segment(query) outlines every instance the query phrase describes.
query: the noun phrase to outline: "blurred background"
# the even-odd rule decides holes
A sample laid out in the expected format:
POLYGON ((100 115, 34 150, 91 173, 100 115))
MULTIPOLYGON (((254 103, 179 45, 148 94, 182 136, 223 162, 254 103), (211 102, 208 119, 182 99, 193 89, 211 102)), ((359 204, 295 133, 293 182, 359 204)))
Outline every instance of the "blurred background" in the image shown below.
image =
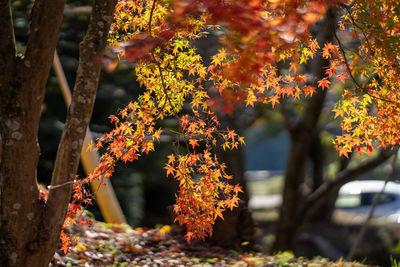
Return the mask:
MULTIPOLYGON (((311 257, 319 255, 336 259, 347 256, 361 227, 367 216, 373 200, 379 192, 391 168, 389 160, 368 167, 367 162, 382 155, 380 151, 370 157, 351 155, 347 158, 340 158, 332 145, 332 138, 341 133, 340 122, 335 120, 331 111, 344 88, 350 84, 334 83, 328 92, 318 92, 314 97, 297 101, 285 100, 274 109, 267 105, 259 105, 252 109, 238 106, 231 116, 219 113, 223 125, 235 130, 246 138, 246 145, 234 152, 218 151, 220 158, 226 162, 235 180, 245 187, 245 193, 242 197, 255 223, 254 240, 265 251, 276 249, 292 249, 299 255, 311 257), (322 185, 339 179, 349 170, 358 168, 363 163, 367 165, 356 174, 330 189, 314 203, 309 198, 322 185), (277 235, 284 236, 276 223, 289 227, 292 240, 280 241, 277 235), (342 185, 354 179, 368 180, 372 183, 348 184, 340 189, 342 185), (278 218, 283 204, 289 216, 278 218), (316 121, 310 123, 310 111, 319 115, 316 121)), ((170 142, 161 142, 154 152, 132 163, 119 165, 111 181, 128 223, 133 227, 142 226, 153 227, 159 224, 171 224, 171 219, 166 207, 173 204, 177 185, 171 178, 166 178, 163 168, 172 149, 170 142)), ((356 259, 374 264, 389 265, 390 256, 397 258, 400 254, 400 187, 396 182, 399 177, 397 167, 394 172, 394 183, 390 185, 377 206, 376 213, 356 254, 356 259)), ((132 66, 122 63, 112 73, 103 70, 90 128, 95 138, 112 129, 107 116, 117 113, 119 109, 142 93, 143 89, 137 84, 132 66)), ((39 133, 41 156, 38 171, 39 182, 45 185, 49 183, 57 149, 64 124, 66 109, 58 80, 52 72, 48 82, 39 133)), ((88 26, 91 0, 70 0, 66 9, 57 50, 69 84, 72 89, 78 64, 79 47, 88 26)), ((27 21, 32 3, 28 0, 14 0, 13 4, 15 28, 19 51, 23 52, 29 28, 27 21)), ((206 64, 218 48, 218 31, 195 43, 206 64)), ((310 77, 319 77, 328 63, 317 58, 304 67, 303 72, 310 77)), ((320 42, 332 41, 332 35, 324 31, 328 18, 315 25, 314 34, 320 42)), ((346 32, 341 32, 339 36, 347 47, 357 47, 357 43, 351 40, 346 32)), ((97 206, 87 207, 99 221, 103 219, 97 206)), ((279 70, 283 73, 288 72, 288 66, 282 65, 279 70)), ((86 176, 81 167, 78 176, 86 176)), ((166 120, 166 124, 173 125, 173 121, 166 120)))

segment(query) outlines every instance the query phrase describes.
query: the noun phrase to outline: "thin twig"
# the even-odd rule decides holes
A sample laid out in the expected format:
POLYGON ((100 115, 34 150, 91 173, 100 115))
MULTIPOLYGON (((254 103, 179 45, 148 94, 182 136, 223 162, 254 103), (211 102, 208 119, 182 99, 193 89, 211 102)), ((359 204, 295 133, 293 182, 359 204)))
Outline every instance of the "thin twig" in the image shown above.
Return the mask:
MULTIPOLYGON (((166 101, 163 106, 164 107, 165 107, 165 103, 168 102, 170 106, 174 116, 176 119, 178 126, 178 128, 182 128, 180 122, 179 123, 179 118, 176 113, 174 109, 175 106, 173 105, 168 93, 163 74, 160 62, 159 63, 156 57, 155 58, 154 52, 151 52, 151 54, 160 74, 160 78, 162 83, 162 87, 165 95, 166 101)), ((151 37, 152 35, 152 18, 154 13, 155 5, 157 1, 158 0, 154 0, 152 4, 148 26, 148 30, 151 37)), ((179 150, 180 143, 178 137, 178 145, 177 150, 179 150)), ((188 145, 185 141, 188 151, 189 149, 188 145)), ((182 135, 181 131, 179 131, 179 135, 182 135)))
POLYGON ((149 31, 150 37, 152 34, 152 19, 155 7, 155 5, 157 1, 158 0, 154 0, 152 4, 151 10, 150 12, 150 16, 148 24, 149 31))
POLYGON ((73 181, 69 181, 61 184, 53 185, 48 185, 47 188, 48 190, 52 190, 58 188, 60 188, 66 185, 72 184, 76 182, 76 180, 71 180, 73 181))

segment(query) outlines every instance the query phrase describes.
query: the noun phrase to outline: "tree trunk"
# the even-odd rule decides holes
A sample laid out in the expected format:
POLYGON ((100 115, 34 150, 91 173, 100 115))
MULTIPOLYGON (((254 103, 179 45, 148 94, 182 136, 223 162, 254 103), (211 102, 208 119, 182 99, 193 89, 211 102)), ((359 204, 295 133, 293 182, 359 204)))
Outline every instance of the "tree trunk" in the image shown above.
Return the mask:
POLYGON ((1 49, 1 69, 7 71, 0 78, 0 127, 2 143, 2 148, 0 172, 1 177, 0 216, 0 266, 30 266, 30 257, 35 249, 44 203, 39 200, 39 194, 36 183, 36 169, 39 157, 39 147, 37 141, 37 137, 41 106, 44 98, 44 90, 50 70, 54 52, 58 39, 65 0, 56 0, 52 1, 36 0, 31 13, 30 34, 27 45, 25 57, 15 55, 14 37, 10 7, 8 1, 3 1, 0 9, 2 24, 0 37, 1 49))
MULTIPOLYGON (((312 192, 318 189, 324 182, 324 151, 323 146, 321 142, 320 131, 318 130, 313 134, 313 138, 310 149, 310 158, 312 162, 313 166, 312 181, 312 192)), ((336 199, 335 195, 331 196, 326 202, 322 204, 311 213, 308 219, 312 222, 322 222, 327 223, 331 222, 331 219, 334 208, 334 204, 336 199)))
MULTIPOLYGON (((310 98, 301 120, 289 130, 291 138, 291 144, 289 152, 289 156, 286 169, 285 180, 283 192, 283 200, 280 212, 280 217, 277 225, 276 236, 276 241, 274 245, 274 250, 293 250, 298 230, 300 226, 298 219, 298 214, 300 206, 303 200, 303 193, 301 189, 304 183, 305 167, 306 159, 309 154, 310 147, 312 139, 312 134, 316 129, 320 113, 321 113, 325 99, 326 91, 320 91, 310 98)), ((320 46, 323 44, 332 40, 332 30, 334 30, 334 12, 330 8, 324 19, 319 27, 317 37, 320 46)), ((318 54, 312 62, 311 71, 314 77, 314 84, 324 77, 324 66, 327 66, 327 62, 318 54)))
POLYGON ((8 71, 0 77, 0 119, 1 143, 0 189, 0 266, 48 266, 57 246, 61 229, 70 197, 72 184, 78 166, 82 143, 92 112, 101 66, 95 62, 104 49, 116 1, 100 0, 95 1, 92 16, 87 35, 81 46, 81 55, 71 107, 68 112, 66 124, 57 155, 52 181, 52 186, 67 184, 50 190, 48 201, 40 200, 36 182, 36 170, 40 152, 37 140, 38 127, 45 88, 52 62, 62 20, 65 0, 54 0, 50 1, 36 0, 31 13, 30 34, 24 58, 15 56, 14 37, 9 3, 1 3, 0 18, 4 23, 0 30, 0 53, 1 57, 0 68, 8 71))

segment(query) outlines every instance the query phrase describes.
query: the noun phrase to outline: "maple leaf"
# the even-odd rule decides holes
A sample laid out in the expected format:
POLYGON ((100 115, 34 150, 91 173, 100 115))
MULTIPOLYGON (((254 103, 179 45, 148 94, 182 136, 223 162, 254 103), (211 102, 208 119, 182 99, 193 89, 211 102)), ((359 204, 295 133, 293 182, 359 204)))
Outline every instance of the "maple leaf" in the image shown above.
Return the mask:
POLYGON ((93 150, 94 143, 92 139, 89 143, 87 148, 86 151, 90 151, 93 150))
POLYGON ((339 153, 339 156, 343 156, 342 155, 346 157, 347 159, 348 157, 348 153, 352 151, 346 147, 342 146, 343 147, 338 147, 337 149, 339 153))
POLYGON ((227 133, 228 137, 229 138, 233 141, 237 135, 233 130, 228 130, 228 135, 227 133))
POLYGON ((312 86, 309 85, 302 88, 302 89, 304 92, 306 96, 311 96, 316 92, 316 88, 312 86))
POLYGON ((182 128, 185 129, 187 126, 189 122, 188 119, 188 115, 183 116, 181 119, 180 118, 182 128))
POLYGON ((239 199, 235 196, 232 197, 232 198, 225 200, 225 203, 230 210, 233 210, 234 207, 237 207, 237 203, 239 199))
POLYGON ((174 154, 172 154, 168 156, 168 164, 173 164, 175 162, 175 158, 174 154))
POLYGON ((324 90, 325 88, 329 88, 330 81, 326 78, 319 80, 318 83, 318 87, 320 87, 324 90))
POLYGON ((305 75, 300 75, 296 74, 294 77, 294 80, 298 83, 302 83, 306 82, 307 78, 305 75))
POLYGON ((349 76, 345 73, 343 73, 337 76, 337 80, 342 81, 340 82, 345 83, 345 81, 348 77, 349 76))
POLYGON ((275 95, 270 97, 269 96, 269 101, 272 105, 272 108, 274 108, 275 104, 278 103, 279 105, 280 101, 279 103, 279 97, 275 95))
POLYGON ((297 71, 297 67, 300 65, 296 62, 292 61, 291 63, 290 61, 290 67, 289 71, 297 72, 295 71, 297 71))
POLYGON ((215 214, 214 218, 215 220, 218 216, 219 217, 223 220, 224 218, 220 208, 218 208, 215 210, 215 214))
POLYGON ((331 58, 331 54, 330 50, 332 49, 332 44, 330 43, 326 43, 325 45, 324 43, 323 52, 323 58, 327 59, 331 58))
POLYGON ((72 243, 70 239, 69 235, 68 235, 63 231, 61 231, 60 239, 62 244, 61 250, 66 254, 67 254, 67 253, 70 249, 70 247, 72 243))
POLYGON ((238 140, 243 146, 245 144, 244 137, 239 137, 238 140))
POLYGON ((158 140, 158 142, 161 135, 162 131, 161 129, 159 130, 158 130, 153 134, 152 139, 154 140, 158 140))
POLYGON ((190 243, 191 239, 193 239, 194 235, 194 234, 195 233, 191 232, 188 231, 185 236, 186 238, 187 243, 190 243))
POLYGON ((169 176, 170 174, 173 176, 174 176, 175 168, 172 166, 168 164, 169 165, 165 165, 167 166, 163 168, 167 170, 167 172, 166 176, 169 176))
POLYGON ((189 143, 192 147, 194 150, 195 146, 199 146, 198 142, 196 142, 198 141, 194 139, 190 139, 189 142, 189 143))
POLYGON ((239 192, 243 192, 242 188, 240 188, 242 187, 238 185, 238 184, 236 184, 233 190, 237 195, 239 192))
POLYGON ((336 73, 336 69, 334 68, 330 68, 326 70, 325 73, 326 74, 327 74, 330 79, 334 73, 335 75, 336 73))

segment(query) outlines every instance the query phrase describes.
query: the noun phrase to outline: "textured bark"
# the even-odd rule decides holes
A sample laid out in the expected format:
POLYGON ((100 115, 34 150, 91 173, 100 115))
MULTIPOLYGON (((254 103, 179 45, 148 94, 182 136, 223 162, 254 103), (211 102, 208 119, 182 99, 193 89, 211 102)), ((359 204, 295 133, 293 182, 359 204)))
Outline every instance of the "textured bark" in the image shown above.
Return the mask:
MULTIPOLYGON (((45 88, 57 43, 64 10, 65 0, 36 0, 31 13, 30 32, 25 57, 16 57, 15 52, 11 16, 8 0, 0 5, 0 20, 2 24, 0 31, 0 67, 7 71, 0 76, 0 128, 2 145, 0 173, 0 266, 47 266, 57 247, 59 236, 64 219, 71 192, 71 184, 51 189, 47 203, 40 201, 36 181, 36 170, 40 152, 37 141, 37 137, 41 106, 43 102, 45 88)), ((58 151, 51 185, 59 185, 72 180, 77 171, 82 143, 91 115, 101 66, 95 62, 104 49, 115 5, 117 0, 96 0, 87 36, 81 46, 81 57, 71 106, 68 112, 66 125, 58 151)))
POLYGON ((29 264, 29 257, 35 248, 35 243, 42 213, 42 207, 44 203, 40 202, 36 182, 36 170, 39 157, 39 147, 37 141, 37 137, 41 106, 43 102, 44 90, 48 77, 54 52, 58 39, 65 1, 56 0, 52 1, 36 0, 31 13, 31 31, 25 57, 15 56, 14 39, 9 6, 1 6, 1 20, 7 20, 5 26, 1 28, 1 70, 6 70, 0 78, 0 127, 2 143, 2 150, 0 172, 1 177, 0 222, 0 266, 35 266, 29 264))
MULTIPOLYGON (((293 250, 296 237, 299 225, 297 221, 298 217, 299 205, 303 199, 302 187, 304 182, 305 163, 309 152, 312 139, 312 133, 315 132, 325 99, 326 91, 320 91, 313 96, 308 102, 305 112, 299 122, 289 129, 291 139, 291 143, 285 176, 285 182, 282 196, 283 200, 280 212, 280 217, 277 225, 277 229, 276 233, 277 237, 274 247, 275 250, 293 250)), ((327 13, 325 18, 321 23, 317 38, 320 44, 331 41, 332 39, 332 31, 334 28, 334 15, 331 9, 327 13)), ((314 83, 324 77, 324 68, 328 63, 318 54, 312 64, 311 71, 314 75, 315 79, 314 83)))
POLYGON ((2 92, 5 88, 1 87, 6 84, 6 81, 2 78, 9 77, 10 71, 11 70, 10 66, 13 66, 15 59, 15 40, 12 22, 10 3, 9 1, 2 1, 0 4, 0 25, 2 25, 0 28, 0 67, 2 71, 0 73, 0 87, 2 92))
POLYGON ((116 0, 95 0, 92 14, 87 34, 80 46, 80 59, 76 78, 76 82, 73 90, 72 101, 68 111, 65 126, 58 149, 51 184, 53 189, 50 190, 43 218, 42 228, 39 234, 40 246, 48 247, 45 249, 41 249, 39 253, 35 255, 34 261, 38 261, 44 259, 50 261, 56 250, 62 226, 65 219, 68 204, 71 196, 72 184, 79 165, 80 155, 85 134, 90 121, 94 105, 95 98, 97 91, 101 67, 98 60, 102 55, 107 42, 107 36, 111 24, 116 3, 116 0))

